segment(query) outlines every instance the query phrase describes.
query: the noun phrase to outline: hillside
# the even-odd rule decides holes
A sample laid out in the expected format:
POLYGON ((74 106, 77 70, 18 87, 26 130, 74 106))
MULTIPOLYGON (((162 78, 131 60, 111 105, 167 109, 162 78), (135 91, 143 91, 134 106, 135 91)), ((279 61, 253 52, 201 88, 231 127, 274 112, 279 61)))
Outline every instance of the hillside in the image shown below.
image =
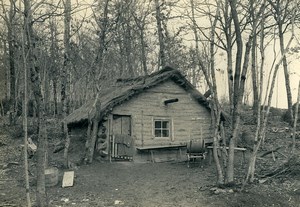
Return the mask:
MULTIPOLYGON (((59 185, 47 188, 47 192, 51 206, 154 206, 206 206, 210 207, 221 206, 300 206, 300 170, 299 159, 282 166, 289 155, 291 144, 291 129, 288 124, 277 119, 271 119, 263 148, 260 150, 257 162, 257 179, 255 183, 247 186, 243 192, 239 192, 240 185, 245 175, 246 165, 250 152, 246 152, 246 164, 237 153, 236 168, 236 180, 237 186, 225 189, 215 187, 216 175, 214 163, 209 165, 207 159, 198 164, 194 164, 191 168, 187 168, 186 163, 146 163, 116 162, 110 163, 95 161, 90 165, 81 165, 79 161, 79 155, 84 144, 82 137, 72 137, 71 157, 76 165, 74 169, 75 173, 75 186, 68 188, 61 188, 62 173, 67 170, 62 168, 62 152, 52 153, 55 144, 61 139, 60 126, 58 120, 48 118, 49 158, 49 165, 59 168, 59 185), (277 150, 272 153, 265 154, 271 150, 277 150)), ((22 148, 22 135, 20 126, 8 127, 2 117, 1 123, 0 142, 0 206, 25 206, 25 196, 22 148)), ((35 155, 29 160, 30 170, 31 196, 34 201, 35 183, 35 155)), ((243 127, 243 131, 253 132, 256 126, 247 124, 243 127)), ((29 127, 30 136, 35 140, 33 127, 29 127)), ((298 137, 297 142, 297 151, 299 154, 300 146, 298 137)))

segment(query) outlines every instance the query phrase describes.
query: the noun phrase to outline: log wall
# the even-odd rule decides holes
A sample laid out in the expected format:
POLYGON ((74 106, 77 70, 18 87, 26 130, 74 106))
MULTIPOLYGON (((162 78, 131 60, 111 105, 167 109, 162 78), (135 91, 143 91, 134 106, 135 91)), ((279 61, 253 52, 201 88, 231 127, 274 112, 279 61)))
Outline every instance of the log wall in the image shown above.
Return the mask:
POLYGON ((132 98, 128 101, 114 108, 112 114, 129 115, 132 117, 132 135, 135 140, 135 146, 148 146, 178 144, 183 144, 192 139, 198 139, 202 138, 207 139, 211 138, 212 134, 212 128, 210 112, 205 107, 201 105, 188 93, 182 88, 170 80, 157 86, 153 87, 138 95, 132 98), (171 138, 155 138, 154 133, 153 119, 161 117, 164 118, 169 118, 171 121, 171 138), (165 105, 163 101, 170 99, 174 99, 179 98, 179 101, 165 105))

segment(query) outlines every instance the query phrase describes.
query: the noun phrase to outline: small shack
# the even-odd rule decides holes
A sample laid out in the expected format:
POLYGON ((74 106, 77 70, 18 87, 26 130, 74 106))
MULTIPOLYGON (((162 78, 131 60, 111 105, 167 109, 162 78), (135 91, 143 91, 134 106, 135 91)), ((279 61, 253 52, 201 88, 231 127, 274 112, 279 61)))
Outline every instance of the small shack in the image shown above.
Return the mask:
POLYGON ((112 86, 99 94, 98 99, 98 107, 95 106, 95 99, 88 102, 65 118, 64 122, 66 123, 71 134, 73 129, 77 127, 82 127, 86 129, 88 136, 92 135, 91 117, 97 117, 97 135, 94 140, 95 144, 90 145, 98 156, 105 160, 132 160, 138 162, 150 161, 154 162, 167 161, 178 159, 186 159, 185 154, 187 143, 192 139, 212 140, 212 122, 210 110, 207 99, 182 75, 180 71, 167 67, 150 75, 129 79, 120 79, 112 86))

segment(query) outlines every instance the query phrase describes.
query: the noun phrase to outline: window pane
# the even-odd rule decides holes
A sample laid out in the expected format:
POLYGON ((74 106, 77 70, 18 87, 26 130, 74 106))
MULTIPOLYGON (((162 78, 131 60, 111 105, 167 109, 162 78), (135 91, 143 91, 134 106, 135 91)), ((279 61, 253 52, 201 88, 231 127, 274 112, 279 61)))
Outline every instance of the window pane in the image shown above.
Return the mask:
POLYGON ((162 128, 167 129, 169 129, 169 121, 162 121, 162 128))
POLYGON ((155 121, 155 128, 161 128, 161 121, 155 121))
POLYGON ((169 130, 162 130, 162 137, 169 137, 169 130))
POLYGON ((155 130, 155 137, 162 137, 161 130, 155 130))

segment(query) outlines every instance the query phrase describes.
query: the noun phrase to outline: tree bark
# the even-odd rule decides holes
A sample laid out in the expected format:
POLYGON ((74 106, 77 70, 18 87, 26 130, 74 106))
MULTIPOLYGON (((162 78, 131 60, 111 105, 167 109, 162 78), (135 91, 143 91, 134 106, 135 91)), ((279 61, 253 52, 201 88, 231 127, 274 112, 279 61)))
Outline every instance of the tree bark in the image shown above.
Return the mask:
MULTIPOLYGON (((98 33, 99 39, 99 50, 96 59, 97 64, 98 62, 98 69, 97 73, 94 74, 94 82, 95 88, 94 86, 94 91, 98 91, 100 88, 100 83, 103 70, 104 62, 104 52, 106 48, 106 40, 108 25, 108 21, 109 5, 109 1, 111 0, 105 0, 103 8, 103 15, 100 22, 98 26, 99 28, 99 35, 98 33)), ((102 1, 100 0, 99 1, 99 5, 101 5, 102 1)))
POLYGON ((242 59, 243 45, 238 16, 236 8, 236 0, 229 0, 234 26, 236 34, 236 42, 237 46, 236 59, 235 72, 233 80, 234 81, 233 86, 234 84, 233 93, 233 101, 232 124, 232 130, 233 128, 232 134, 229 140, 228 165, 227 163, 226 183, 230 183, 234 182, 234 153, 235 141, 237 138, 239 130, 240 124, 240 110, 239 97, 241 92, 239 89, 241 74, 241 65, 242 59))
POLYGON ((211 73, 208 72, 208 69, 206 69, 200 57, 199 50, 198 40, 199 40, 196 28, 197 28, 194 12, 194 1, 190 0, 192 12, 192 16, 193 30, 195 38, 196 50, 196 55, 199 67, 203 72, 207 83, 211 92, 212 97, 210 106, 211 110, 212 120, 214 128, 213 141, 213 154, 214 160, 216 164, 217 175, 217 184, 224 184, 224 178, 223 171, 218 155, 218 149, 219 143, 218 136, 219 132, 220 116, 220 110, 217 92, 217 89, 215 73, 215 47, 214 49, 215 41, 215 33, 217 18, 219 15, 219 2, 217 6, 216 16, 212 24, 210 34, 210 69, 211 73))
POLYGON ((95 100, 95 101, 93 105, 93 110, 95 113, 90 121, 91 121, 92 125, 93 126, 89 128, 88 132, 90 135, 89 137, 88 135, 89 142, 87 142, 87 151, 85 161, 88 163, 92 163, 93 159, 95 146, 97 138, 97 134, 98 132, 101 115, 100 112, 101 108, 101 104, 98 97, 98 93, 95 100))
POLYGON ((71 65, 70 58, 70 39, 71 9, 71 0, 66 0, 65 2, 64 15, 65 13, 64 20, 64 59, 61 76, 62 79, 61 84, 61 94, 62 114, 65 118, 68 112, 68 96, 70 91, 69 90, 70 85, 69 83, 70 63, 71 65))
MULTIPOLYGON (((236 61, 234 81, 234 86, 233 109, 233 113, 232 117, 233 122, 232 127, 232 135, 229 141, 229 155, 227 169, 227 174, 226 183, 234 183, 234 150, 235 144, 238 134, 240 127, 240 105, 241 105, 244 93, 245 83, 248 68, 250 52, 252 45, 252 40, 254 35, 255 29, 252 29, 247 41, 244 55, 244 59, 243 66, 241 65, 242 61, 243 44, 242 39, 240 27, 239 20, 236 8, 236 0, 231 0, 229 1, 232 12, 232 15, 234 23, 236 34, 237 52, 236 57, 236 61)), ((256 16, 260 16, 261 12, 264 7, 263 5, 256 16)), ((255 26, 256 24, 257 18, 253 20, 255 26)))
MULTIPOLYGON (((290 81, 288 68, 287 59, 285 54, 284 37, 284 29, 283 29, 285 22, 290 15, 288 10, 289 6, 292 5, 293 1, 282 1, 278 0, 274 1, 268 0, 270 4, 274 11, 274 15, 273 17, 278 27, 278 34, 280 46, 280 50, 282 57, 282 62, 284 71, 285 81, 286 91, 287 95, 288 113, 291 119, 289 120, 293 120, 292 97, 290 85, 290 81)), ((292 16, 295 16, 294 13, 292 16)))
POLYGON ((16 104, 16 79, 15 52, 15 45, 14 28, 15 8, 15 2, 12 0, 10 0, 10 5, 8 17, 7 22, 7 30, 8 42, 9 62, 9 69, 10 73, 9 75, 10 79, 9 84, 9 96, 10 114, 9 112, 10 118, 10 125, 15 124, 16 116, 15 106, 16 104))
POLYGON ((157 29, 159 44, 159 68, 162 68, 166 66, 166 61, 165 48, 165 44, 164 40, 162 24, 161 13, 160 3, 159 0, 155 0, 155 12, 156 10, 155 16, 157 25, 157 29))
MULTIPOLYGON (((24 91, 23 110, 23 120, 24 140, 24 159, 25 183, 26 195, 27 207, 31 207, 30 190, 29 175, 28 156, 28 121, 27 117, 28 113, 28 77, 27 62, 25 52, 25 46, 24 29, 21 36, 22 38, 22 54, 24 73, 24 91)), ((20 9, 21 7, 21 1, 20 3, 20 9)))
POLYGON ((38 64, 38 58, 36 52, 37 49, 36 46, 38 44, 37 39, 34 33, 33 26, 32 18, 31 1, 29 0, 24 0, 24 15, 25 19, 24 21, 26 38, 27 40, 28 56, 30 72, 30 77, 32 84, 31 83, 33 93, 37 108, 38 122, 38 133, 37 156, 37 186, 36 197, 37 205, 40 207, 48 206, 47 195, 46 197, 45 178, 45 154, 46 150, 45 148, 47 136, 46 135, 46 124, 44 106, 43 108, 44 98, 42 93, 41 84, 41 80, 40 67, 38 64))
POLYGON ((287 95, 288 111, 289 114, 291 118, 291 122, 292 124, 293 116, 292 99, 292 95, 290 85, 290 80, 288 68, 287 59, 285 54, 284 53, 284 35, 282 27, 283 26, 282 23, 279 23, 278 28, 279 31, 278 32, 280 44, 280 47, 281 55, 283 55, 283 60, 282 62, 284 71, 285 81, 286 91, 287 95))
POLYGON ((299 80, 298 89, 298 93, 296 105, 295 110, 294 122, 293 129, 292 142, 292 146, 291 155, 294 155, 296 147, 296 143, 295 136, 296 138, 296 133, 298 118, 298 111, 300 99, 300 82, 299 80))
POLYGON ((253 114, 256 118, 257 115, 259 104, 258 105, 259 96, 257 84, 257 76, 256 57, 256 46, 257 42, 256 27, 255 14, 253 6, 254 2, 255 1, 251 0, 250 3, 250 8, 251 6, 250 13, 251 17, 253 21, 253 25, 254 35, 252 40, 252 44, 253 46, 251 50, 251 68, 252 80, 253 98, 253 104, 252 111, 253 109, 253 114))
MULTIPOLYGON (((233 106, 233 64, 232 55, 233 57, 232 50, 232 28, 231 30, 232 24, 231 26, 232 19, 230 14, 229 13, 229 7, 228 0, 225 0, 225 9, 224 13, 225 23, 225 29, 226 29, 225 33, 227 45, 226 51, 227 55, 227 63, 228 89, 229 102, 230 106, 233 106)), ((231 108, 230 113, 232 116, 232 113, 233 109, 231 108)))
POLYGON ((64 125, 65 132, 64 133, 66 137, 65 140, 64 156, 64 162, 65 160, 64 164, 65 168, 70 168, 70 166, 71 168, 68 154, 70 143, 70 135, 69 131, 70 132, 68 127, 66 123, 64 123, 65 127, 64 125))

